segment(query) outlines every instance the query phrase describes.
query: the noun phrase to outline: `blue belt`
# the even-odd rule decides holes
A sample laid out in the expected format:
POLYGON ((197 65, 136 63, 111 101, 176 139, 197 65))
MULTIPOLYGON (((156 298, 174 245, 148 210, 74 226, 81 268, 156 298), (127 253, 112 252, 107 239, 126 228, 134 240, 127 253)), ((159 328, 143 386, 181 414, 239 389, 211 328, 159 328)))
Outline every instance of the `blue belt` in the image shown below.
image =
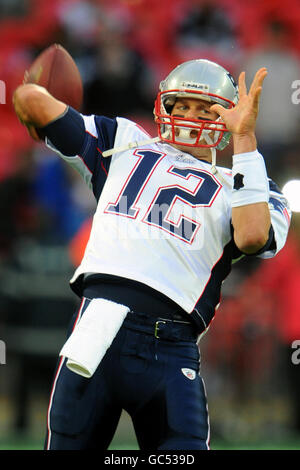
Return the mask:
POLYGON ((123 324, 124 327, 135 331, 142 332, 146 334, 154 336, 157 339, 173 341, 197 341, 198 333, 190 321, 183 321, 160 317, 156 318, 134 312, 129 312, 126 317, 123 324))

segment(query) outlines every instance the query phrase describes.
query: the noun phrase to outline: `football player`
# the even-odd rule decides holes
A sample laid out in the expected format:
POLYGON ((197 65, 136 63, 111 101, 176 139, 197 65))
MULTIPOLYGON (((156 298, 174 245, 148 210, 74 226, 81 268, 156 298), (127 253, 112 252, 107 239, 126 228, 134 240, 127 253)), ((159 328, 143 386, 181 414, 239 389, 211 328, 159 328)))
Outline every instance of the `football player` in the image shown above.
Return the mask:
POLYGON ((175 68, 161 83, 154 110, 158 136, 153 139, 137 124, 120 116, 113 119, 97 115, 83 115, 50 95, 44 88, 30 84, 21 85, 14 93, 15 112, 34 138, 42 131, 46 144, 79 172, 94 193, 97 203, 90 236, 83 258, 70 282, 72 290, 82 299, 79 311, 71 321, 68 338, 60 354, 49 403, 45 449, 108 449, 123 409, 131 416, 140 450, 193 450, 208 449, 210 434, 206 395, 200 372, 199 338, 207 331, 219 304, 222 283, 229 273, 234 260, 253 255, 263 258, 273 257, 285 245, 291 213, 278 187, 268 178, 263 157, 258 151, 255 130, 263 82, 267 74, 265 67, 258 70, 248 91, 245 82, 245 74, 241 72, 237 85, 229 72, 219 65, 207 60, 200 59, 186 62, 175 68), (232 137, 233 144, 232 169, 222 168, 216 164, 216 152, 224 149, 232 137))

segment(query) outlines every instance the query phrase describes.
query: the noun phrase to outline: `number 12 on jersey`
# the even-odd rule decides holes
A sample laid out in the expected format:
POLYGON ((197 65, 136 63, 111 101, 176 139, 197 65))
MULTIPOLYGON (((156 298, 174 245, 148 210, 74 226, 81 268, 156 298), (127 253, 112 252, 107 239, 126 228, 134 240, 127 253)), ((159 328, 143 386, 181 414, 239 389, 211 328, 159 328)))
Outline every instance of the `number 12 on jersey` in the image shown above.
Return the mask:
POLYGON ((201 223, 192 215, 196 215, 195 209, 199 207, 208 207, 212 205, 222 186, 210 172, 190 166, 185 168, 172 165, 168 168, 159 164, 166 157, 164 153, 152 150, 138 150, 132 154, 137 157, 137 161, 127 178, 116 201, 108 204, 104 212, 135 219, 140 212, 139 201, 151 180, 152 194, 148 205, 141 218, 142 222, 156 227, 190 244, 192 243, 201 223), (166 180, 166 185, 153 185, 154 180, 161 182, 166 180), (155 180, 155 172, 160 172, 159 178, 155 180), (189 184, 191 178, 194 178, 194 185, 189 184), (162 172, 166 175, 164 179, 162 172))

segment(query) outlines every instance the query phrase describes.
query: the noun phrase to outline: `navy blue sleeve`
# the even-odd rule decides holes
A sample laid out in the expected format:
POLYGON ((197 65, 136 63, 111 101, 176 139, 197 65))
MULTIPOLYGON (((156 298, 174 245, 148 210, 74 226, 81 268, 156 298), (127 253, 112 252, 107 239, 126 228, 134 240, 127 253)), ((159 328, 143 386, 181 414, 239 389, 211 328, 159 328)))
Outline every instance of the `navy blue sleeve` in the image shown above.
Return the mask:
POLYGON ((63 155, 72 156, 80 154, 84 145, 85 139, 85 128, 84 121, 81 115, 71 107, 68 107, 63 115, 42 128, 43 133, 50 141, 63 155))
POLYGON ((103 151, 113 148, 117 129, 117 120, 108 118, 103 116, 86 116, 82 115, 71 107, 68 107, 65 113, 54 121, 42 128, 42 132, 47 138, 47 143, 77 170, 88 184, 92 184, 93 191, 96 198, 98 200, 107 177, 111 161, 111 157, 105 158, 101 155, 103 151))

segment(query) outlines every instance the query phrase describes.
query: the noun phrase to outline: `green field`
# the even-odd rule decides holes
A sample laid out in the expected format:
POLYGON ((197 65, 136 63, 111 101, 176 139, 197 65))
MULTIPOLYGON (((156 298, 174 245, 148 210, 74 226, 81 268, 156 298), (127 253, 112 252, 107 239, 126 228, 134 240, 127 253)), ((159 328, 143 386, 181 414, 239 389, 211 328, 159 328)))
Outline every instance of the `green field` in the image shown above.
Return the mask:
MULTIPOLYGON (((300 435, 294 435, 289 425, 289 416, 279 402, 272 402, 269 411, 265 403, 259 407, 256 403, 254 408, 236 410, 229 415, 220 414, 223 409, 229 410, 229 407, 220 406, 212 413, 210 449, 215 450, 300 450, 300 435), (221 428, 218 424, 227 422, 227 427, 221 428)), ((0 401, 0 450, 43 450, 45 423, 45 412, 46 406, 44 400, 33 400, 34 407, 30 406, 30 418, 27 429, 22 433, 16 433, 13 423, 14 410, 10 405, 9 401, 0 401)), ((109 450, 138 450, 137 443, 132 423, 127 413, 123 412, 115 435, 109 450)))
MULTIPOLYGON (((211 443, 211 449, 214 450, 300 450, 300 437, 281 441, 283 442, 274 442, 272 443, 264 442, 253 444, 242 443, 236 444, 231 444, 227 442, 219 440, 213 441, 211 443)), ((9 439, 0 441, 0 450, 43 450, 43 442, 36 439, 35 438, 11 436, 9 439)), ((138 450, 138 447, 136 443, 131 441, 127 443, 114 441, 109 450, 138 450)))

